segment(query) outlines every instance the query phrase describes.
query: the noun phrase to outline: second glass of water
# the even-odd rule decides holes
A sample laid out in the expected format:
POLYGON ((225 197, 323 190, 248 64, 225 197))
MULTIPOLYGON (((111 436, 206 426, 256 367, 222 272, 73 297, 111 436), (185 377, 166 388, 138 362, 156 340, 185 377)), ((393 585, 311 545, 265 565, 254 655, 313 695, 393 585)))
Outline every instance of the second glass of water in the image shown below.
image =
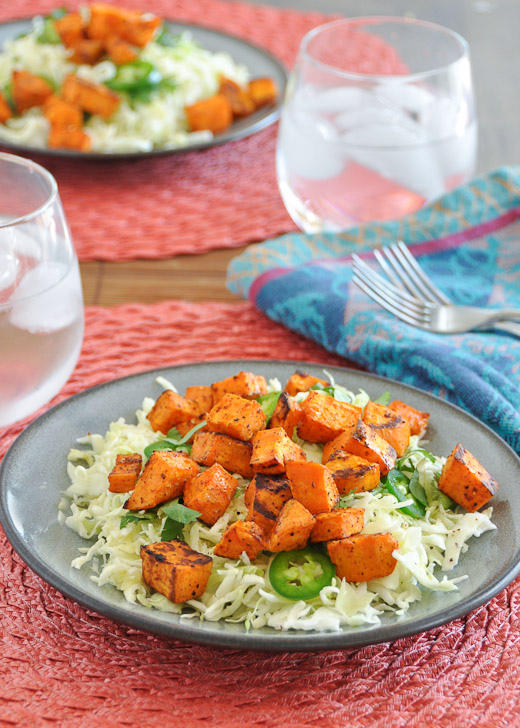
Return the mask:
POLYGON ((457 33, 437 25, 415 19, 368 17, 338 20, 313 29, 302 40, 297 61, 289 80, 280 122, 277 150, 277 173, 280 192, 288 212, 299 227, 306 232, 339 231, 364 222, 392 220, 414 211, 469 179, 476 167, 477 131, 468 44, 457 33))

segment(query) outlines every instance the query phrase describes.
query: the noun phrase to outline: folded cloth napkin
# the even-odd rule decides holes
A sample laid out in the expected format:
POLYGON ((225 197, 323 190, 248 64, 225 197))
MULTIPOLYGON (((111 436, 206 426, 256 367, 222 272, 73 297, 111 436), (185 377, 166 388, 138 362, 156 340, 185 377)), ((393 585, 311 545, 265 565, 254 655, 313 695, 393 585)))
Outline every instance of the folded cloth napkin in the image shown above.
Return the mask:
POLYGON ((520 339, 501 332, 473 332, 457 335, 442 335, 426 332, 402 322, 370 300, 352 281, 351 253, 356 252, 369 260, 373 248, 403 240, 435 283, 456 303, 492 307, 520 307, 520 166, 509 166, 479 177, 449 193, 418 212, 394 222, 366 224, 339 234, 289 234, 251 247, 230 262, 227 284, 231 291, 246 296, 271 318, 377 373, 434 393, 465 409, 490 426, 520 454, 520 339))

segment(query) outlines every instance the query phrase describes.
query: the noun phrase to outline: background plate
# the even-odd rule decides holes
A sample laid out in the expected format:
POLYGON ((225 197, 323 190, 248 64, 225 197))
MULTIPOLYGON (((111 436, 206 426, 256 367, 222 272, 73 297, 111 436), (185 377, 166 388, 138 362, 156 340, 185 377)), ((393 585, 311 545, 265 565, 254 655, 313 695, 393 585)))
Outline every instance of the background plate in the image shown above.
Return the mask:
POLYGON ((79 547, 88 543, 70 530, 58 524, 58 505, 62 492, 69 484, 66 472, 66 457, 76 438, 91 432, 104 434, 110 422, 122 416, 132 423, 134 410, 140 407, 145 396, 157 397, 163 389, 154 381, 158 373, 170 379, 182 393, 188 385, 209 384, 244 370, 279 378, 283 384, 297 368, 322 377, 323 366, 291 362, 233 361, 206 363, 162 369, 131 376, 89 389, 61 403, 34 421, 15 441, 4 458, 0 472, 0 520, 13 547, 34 571, 59 591, 100 614, 142 630, 190 642, 216 646, 279 651, 309 651, 357 646, 392 640, 429 629, 464 615, 501 591, 520 571, 520 500, 517 492, 520 479, 520 460, 506 443, 478 420, 446 402, 411 387, 373 375, 336 367, 327 367, 339 383, 353 390, 364 389, 375 399, 385 391, 417 408, 431 413, 428 440, 433 453, 447 455, 459 441, 475 455, 499 482, 500 490, 492 501, 497 529, 472 540, 469 550, 449 576, 469 575, 456 592, 425 593, 422 602, 414 605, 404 617, 385 615, 380 624, 346 629, 337 633, 280 632, 267 628, 247 633, 242 625, 181 620, 179 616, 163 613, 127 603, 120 592, 111 586, 97 587, 89 578, 89 569, 75 570, 69 566, 79 547))
MULTIPOLYGON (((165 21, 165 25, 174 33, 190 31, 197 42, 203 47, 213 52, 222 51, 229 53, 236 62, 245 64, 249 70, 251 77, 270 77, 276 82, 279 91, 278 102, 275 106, 264 107, 245 119, 234 122, 227 132, 215 136, 211 141, 195 143, 174 149, 157 149, 149 152, 83 153, 71 150, 45 149, 13 144, 0 139, 0 147, 18 152, 43 154, 52 156, 88 159, 127 159, 166 155, 203 149, 249 136, 265 128, 275 122, 278 118, 287 80, 287 74, 281 63, 267 51, 240 38, 213 29, 170 21, 165 21)), ((6 40, 16 38, 19 34, 29 32, 32 28, 32 20, 18 20, 0 24, 0 49, 6 40)))

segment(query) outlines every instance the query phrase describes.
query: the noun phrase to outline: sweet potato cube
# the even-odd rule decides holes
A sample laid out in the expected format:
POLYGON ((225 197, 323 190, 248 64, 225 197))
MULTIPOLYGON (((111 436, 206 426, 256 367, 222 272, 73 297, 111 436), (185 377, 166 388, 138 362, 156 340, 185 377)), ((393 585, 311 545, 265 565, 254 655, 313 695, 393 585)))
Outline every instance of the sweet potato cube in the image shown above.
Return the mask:
POLYGON ((78 128, 82 126, 83 122, 83 112, 79 107, 66 101, 58 96, 53 94, 46 99, 43 106, 43 113, 49 122, 53 127, 73 127, 78 128))
POLYGON ((14 105, 18 114, 21 114, 33 107, 42 106, 46 99, 53 94, 53 89, 47 81, 34 74, 21 70, 14 70, 12 74, 12 96, 14 105))
POLYGON ((262 430, 256 433, 252 440, 253 450, 251 460, 251 465, 255 473, 274 474, 279 474, 285 472, 285 463, 289 460, 306 460, 306 455, 302 448, 291 440, 283 428, 273 428, 275 429, 262 430))
POLYGON ((232 111, 234 116, 239 117, 247 116, 255 111, 255 105, 249 93, 238 84, 231 79, 223 77, 220 82, 219 89, 219 93, 230 101, 232 111))
POLYGON ((117 454, 115 464, 112 470, 108 476, 109 484, 108 491, 118 493, 132 491, 135 487, 136 482, 141 471, 142 463, 142 455, 135 453, 130 454, 117 454))
POLYGON ((249 510, 246 520, 252 521, 260 527, 265 535, 269 535, 284 504, 293 497, 288 478, 284 475, 266 475, 257 473, 246 490, 245 502, 249 510))
POLYGON ((226 130, 231 126, 233 119, 233 114, 230 101, 225 97, 220 94, 217 94, 185 107, 185 112, 189 131, 199 131, 208 130, 215 134, 226 130))
POLYGON ((305 392, 318 383, 327 386, 328 382, 301 371, 296 371, 289 379, 284 389, 284 390, 288 395, 293 397, 300 392, 305 392))
POLYGON ((185 397, 195 403, 199 414, 204 414, 210 411, 214 405, 213 396, 213 392, 211 386, 191 386, 186 388, 185 397))
POLYGON ((266 416, 258 402, 246 399, 231 393, 226 393, 214 407, 207 413, 206 420, 210 431, 222 433, 239 440, 248 441, 260 430, 266 427, 266 416))
MULTIPOLYGON (((197 425, 202 423, 205 419, 205 415, 199 415, 199 416, 187 421, 175 425, 176 428, 182 437, 183 437, 192 429, 197 425)), ((204 432, 208 430, 207 425, 198 430, 197 432, 204 432)), ((188 442, 193 444, 194 438, 197 433, 193 434, 188 441, 188 442)))
POLYGON ((364 509, 349 507, 344 508, 337 508, 330 512, 316 514, 315 519, 315 523, 310 538, 312 542, 324 542, 338 539, 342 539, 361 532, 364 526, 364 509))
POLYGON ((82 129, 71 126, 52 125, 48 134, 47 143, 50 148, 67 149, 80 151, 85 153, 91 151, 91 137, 82 129))
POLYGON ((293 497, 305 506, 313 515, 332 510, 339 500, 339 494, 335 483, 328 469, 321 464, 310 461, 287 461, 286 466, 286 471, 290 484, 293 497))
POLYGON ((193 403, 172 390, 165 390, 158 398, 147 416, 147 418, 155 431, 159 431, 166 434, 172 428, 178 424, 192 419, 196 417, 198 413, 197 408, 193 403))
POLYGON ((248 85, 248 92, 253 102, 256 109, 275 103, 278 95, 278 90, 274 81, 270 78, 257 78, 250 81, 248 85))
POLYGON ((212 558, 193 550, 184 541, 175 540, 168 542, 158 542, 140 547, 142 562, 143 579, 151 588, 167 597, 171 602, 180 603, 200 597, 205 591, 212 569, 212 558))
POLYGON ((233 393, 245 399, 254 399, 267 393, 267 384, 265 377, 248 372, 239 372, 238 374, 215 383, 211 385, 214 401, 216 405, 226 393, 233 393))
POLYGON ((267 549, 272 552, 290 551, 304 548, 307 543, 315 522, 314 516, 298 501, 294 499, 290 499, 285 503, 280 512, 268 540, 267 549))
POLYGON ((398 457, 402 456, 409 444, 411 432, 410 425, 408 421, 392 410, 378 403, 370 401, 366 405, 361 419, 374 430, 394 448, 398 457))
POLYGON ((328 542, 327 549, 332 562, 336 565, 336 573, 338 577, 349 582, 365 582, 390 575, 394 570, 397 563, 393 553, 398 547, 398 541, 389 533, 379 533, 375 534, 359 534, 338 540, 328 542))
POLYGON ((138 55, 132 46, 127 42, 116 36, 107 38, 104 42, 104 47, 111 61, 117 65, 121 65, 132 62, 137 59, 138 55))
POLYGON ((79 65, 83 64, 94 65, 101 57, 104 53, 104 47, 102 42, 98 40, 86 38, 83 38, 70 44, 70 49, 73 51, 70 57, 71 61, 79 65))
POLYGON ((65 100, 78 106, 85 111, 89 113, 98 115, 104 118, 110 117, 116 110, 120 102, 120 97, 114 92, 102 84, 97 84, 69 73, 65 78, 61 91, 61 95, 65 100))
POLYGON ((417 435, 421 433, 426 429, 430 415, 428 413, 417 410, 403 402, 398 400, 394 400, 389 404, 389 409, 395 412, 410 423, 411 435, 417 435))
POLYGON ((397 457, 394 448, 367 424, 360 420, 354 430, 348 430, 337 437, 324 448, 323 456, 329 458, 334 452, 342 451, 357 455, 372 463, 378 463, 381 475, 387 474, 389 470, 393 468, 397 457))
POLYGON ((0 92, 0 123, 4 123, 13 116, 12 110, 4 94, 0 92))
POLYGON ((139 18, 138 12, 127 10, 103 3, 92 3, 90 6, 90 18, 85 31, 89 38, 97 39, 103 41, 115 35, 119 36, 121 27, 128 20, 139 18))
POLYGON ((313 390, 302 404, 302 415, 298 428, 298 434, 302 439, 312 442, 326 442, 336 437, 344 431, 355 426, 362 413, 361 408, 348 403, 338 401, 324 393, 313 390))
POLYGON ((199 466, 186 453, 162 450, 156 450, 151 455, 136 483, 134 491, 125 505, 126 509, 133 510, 149 509, 181 495, 187 480, 195 476, 199 471, 199 466))
POLYGON ((229 505, 237 487, 237 480, 216 462, 211 467, 187 481, 184 487, 183 501, 186 506, 201 513, 200 519, 208 525, 214 525, 219 518, 223 515, 229 505))
POLYGON ((80 40, 84 39, 84 21, 82 15, 78 12, 69 12, 61 18, 54 20, 54 26, 62 41, 65 46, 69 47, 80 40))
POLYGON ((161 19, 157 16, 151 17, 138 16, 136 17, 128 17, 118 29, 118 35, 127 42, 131 44, 142 48, 153 39, 157 29, 162 23, 161 19))
POLYGON ((247 478, 251 478, 255 475, 250 464, 252 449, 251 443, 240 441, 223 434, 211 432, 197 432, 194 438, 191 453, 192 459, 197 463, 208 466, 218 463, 231 473, 237 473, 247 478))
POLYGON ((235 559, 239 558, 244 551, 251 561, 256 559, 259 553, 265 546, 264 535, 260 527, 251 521, 244 522, 239 520, 229 525, 223 534, 220 541, 216 546, 214 550, 214 555, 235 559))
POLYGON ((496 481, 473 455, 459 443, 454 448, 443 467, 439 481, 439 489, 470 512, 475 512, 492 498, 497 493, 499 485, 496 481))
POLYGON ((293 398, 289 396, 286 392, 282 392, 277 403, 268 426, 270 428, 275 428, 282 427, 290 438, 292 439, 294 432, 294 428, 298 425, 302 415, 302 409, 300 404, 293 398))
POLYGON ((326 463, 326 467, 330 472, 332 476, 340 494, 347 494, 351 492, 358 492, 369 491, 377 487, 380 481, 380 469, 378 464, 367 460, 358 456, 340 450, 334 453, 326 463))

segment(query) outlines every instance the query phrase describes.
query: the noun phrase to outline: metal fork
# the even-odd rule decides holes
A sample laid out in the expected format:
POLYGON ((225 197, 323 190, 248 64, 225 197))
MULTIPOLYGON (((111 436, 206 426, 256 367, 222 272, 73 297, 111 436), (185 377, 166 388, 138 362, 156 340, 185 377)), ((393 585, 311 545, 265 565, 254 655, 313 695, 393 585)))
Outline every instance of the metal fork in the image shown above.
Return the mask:
POLYGON ((515 319, 520 320, 520 309, 490 309, 455 305, 426 275, 403 242, 399 242, 373 252, 388 280, 377 273, 358 256, 353 254, 353 281, 370 297, 391 313, 409 324, 431 332, 448 334, 465 332, 476 329, 490 328, 499 329, 520 337, 520 323, 514 323, 515 319))

